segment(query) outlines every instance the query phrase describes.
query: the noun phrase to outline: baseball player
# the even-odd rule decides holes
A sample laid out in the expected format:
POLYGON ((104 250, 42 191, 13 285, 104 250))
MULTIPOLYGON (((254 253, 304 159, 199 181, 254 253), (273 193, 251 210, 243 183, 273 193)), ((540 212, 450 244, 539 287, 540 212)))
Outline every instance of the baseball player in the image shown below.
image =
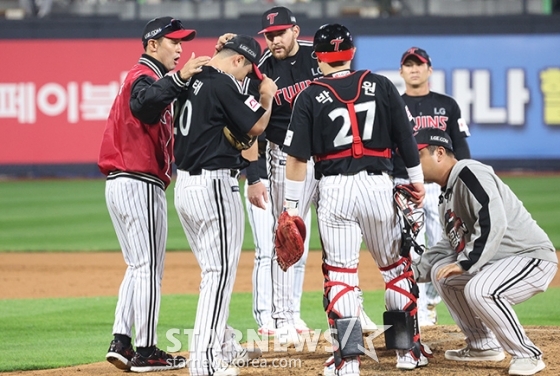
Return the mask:
POLYGON ((445 351, 445 358, 457 361, 500 361, 504 359, 503 349, 512 356, 509 368, 509 375, 532 375, 546 368, 541 351, 527 336, 512 307, 547 289, 557 270, 558 259, 553 244, 508 186, 503 183, 491 167, 470 159, 458 161, 454 155, 451 137, 444 131, 437 129, 424 129, 416 135, 425 181, 438 183, 442 188, 439 209, 440 220, 444 229, 443 238, 421 257, 420 263, 412 267, 418 280, 431 280, 446 304, 453 318, 466 337, 467 346, 462 349, 445 351))
POLYGON ((157 326, 160 306, 161 288, 167 233, 167 208, 165 190, 170 183, 172 155, 172 109, 171 104, 185 87, 188 80, 211 58, 205 57, 191 58, 178 72, 170 73, 176 66, 182 52, 181 42, 192 40, 195 36, 195 31, 185 29, 179 20, 168 17, 160 17, 147 22, 142 35, 144 54, 128 73, 112 106, 103 136, 98 163, 100 169, 107 177, 105 194, 107 205, 127 267, 125 275, 120 287, 113 328, 114 338, 109 348, 106 359, 120 369, 142 372, 182 368, 186 365, 184 357, 174 357, 157 348, 157 326), (135 352, 131 343, 133 325, 135 330, 135 352))
MULTIPOLYGON (((259 69, 274 81, 279 88, 275 94, 270 122, 267 128, 266 137, 268 141, 267 154, 269 185, 271 208, 274 219, 274 230, 283 207, 286 155, 281 149, 292 111, 291 106, 296 95, 314 80, 323 76, 313 52, 312 43, 304 40, 298 40, 300 29, 292 12, 287 8, 279 6, 268 10, 262 14, 262 30, 258 33, 264 35, 268 48, 263 55, 259 64, 259 69)), ((258 330, 263 333, 274 334, 279 327, 283 331, 293 332, 292 327, 298 332, 308 331, 307 325, 301 320, 295 321, 294 313, 300 305, 301 294, 302 284, 303 276, 308 247, 299 263, 285 272, 279 267, 275 254, 272 259, 272 322, 267 323, 258 330)), ((316 193, 317 181, 314 177, 313 163, 311 159, 307 167, 306 184, 300 204, 300 213, 305 219, 313 201, 316 201, 316 193)), ((251 203, 258 207, 264 208, 263 203, 268 194, 267 189, 261 181, 248 187, 248 196, 251 203)), ((373 332, 378 328, 361 309, 360 314, 364 331, 373 332)), ((217 46, 218 50, 223 40, 231 36, 227 34, 220 38, 217 46)), ((362 294, 358 288, 357 293, 362 294)))
MULTIPOLYGON (((264 76, 260 86, 260 102, 245 92, 240 82, 250 73, 258 75, 257 63, 261 55, 261 48, 257 41, 248 36, 238 35, 227 42, 223 47, 192 81, 188 89, 179 96, 176 105, 178 111, 175 118, 176 137, 174 148, 174 155, 178 170, 175 192, 175 206, 187 238, 202 270, 202 277, 194 330, 194 337, 191 341, 189 368, 191 375, 237 375, 240 371, 232 362, 238 354, 222 351, 226 335, 229 306, 241 250, 244 231, 244 213, 237 179, 239 171, 247 166, 248 162, 242 154, 266 127, 270 117, 272 100, 277 87, 272 80, 264 76)), ((247 157, 256 159, 256 155, 247 157)))
MULTIPOLYGON (((403 53, 400 63, 400 73, 405 82, 406 89, 402 97, 404 101, 415 120, 414 132, 426 128, 435 128, 443 130, 451 136, 457 159, 470 158, 470 151, 466 138, 470 136, 469 129, 465 121, 461 116, 460 108, 454 99, 448 96, 431 91, 429 87, 429 79, 432 73, 432 62, 426 51, 417 47, 411 47, 403 53)), ((423 210, 425 214, 425 234, 423 230, 418 236, 419 243, 424 244, 424 238, 426 234, 428 250, 440 240, 442 232, 437 209, 440 188, 436 183, 425 184, 426 194, 423 210)), ((442 300, 430 283, 419 283, 418 316, 420 326, 428 326, 437 324, 437 314, 435 306, 442 300)), ((408 178, 402 159, 396 154, 394 164, 394 180, 396 185, 408 183, 408 178)))
POLYGON ((352 36, 347 28, 339 24, 326 24, 315 33, 313 46, 319 65, 325 76, 314 82, 296 98, 283 149, 288 155, 286 170, 285 199, 284 209, 291 215, 298 215, 309 157, 315 158, 315 176, 319 178, 318 224, 321 240, 324 248, 323 271, 325 281, 324 305, 333 338, 340 344, 333 353, 335 370, 337 375, 359 374, 359 360, 363 347, 358 298, 354 291, 357 285, 357 270, 362 238, 379 267, 387 287, 385 302, 393 325, 399 321, 407 333, 414 331, 414 337, 406 338, 411 347, 402 347, 397 352, 397 368, 411 369, 428 364, 420 342, 418 327, 414 321, 416 308, 414 294, 415 284, 410 271, 411 260, 400 256, 401 231, 393 200, 393 183, 388 173, 392 168, 391 151, 393 144, 397 144, 404 161, 413 189, 416 193, 415 202, 420 205, 424 197, 423 177, 410 121, 406 108, 395 87, 387 78, 367 71, 354 71, 349 68, 355 52, 352 36))
MULTIPOLYGON (((268 197, 258 197, 263 201, 264 209, 251 203, 248 197, 248 186, 258 183, 264 184, 268 193, 269 185, 266 163, 266 140, 264 132, 258 139, 258 163, 253 163, 246 171, 247 178, 244 192, 247 213, 252 231, 255 248, 255 257, 252 277, 253 287, 253 315, 259 327, 259 334, 273 336, 275 332, 271 316, 271 309, 272 305, 271 298, 272 292, 271 267, 274 245, 273 238, 274 218, 272 214, 268 197)), ((303 283, 304 269, 300 272, 298 268, 305 268, 305 260, 301 260, 294 266, 296 279, 294 283, 294 324, 297 331, 301 333, 309 330, 300 315, 301 293, 303 289, 303 283)), ((308 254, 310 234, 305 239, 305 255, 308 254)), ((310 213, 304 219, 308 229, 311 225, 311 218, 310 213)))

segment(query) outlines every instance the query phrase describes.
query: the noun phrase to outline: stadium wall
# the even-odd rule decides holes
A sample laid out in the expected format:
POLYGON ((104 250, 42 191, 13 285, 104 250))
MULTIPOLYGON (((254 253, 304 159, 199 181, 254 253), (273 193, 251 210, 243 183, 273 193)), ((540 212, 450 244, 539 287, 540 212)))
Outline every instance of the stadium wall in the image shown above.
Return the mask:
MULTIPOLYGON (((347 24, 355 36, 357 55, 353 65, 357 69, 368 69, 389 76, 401 91, 405 86, 398 73, 400 56, 410 46, 419 46, 430 52, 433 62, 432 88, 457 98, 471 131, 470 143, 473 157, 491 164, 498 170, 560 170, 560 87, 560 16, 515 16, 448 18, 441 17, 374 19, 342 18, 335 21, 347 24)), ((124 21, 113 18, 77 18, 18 21, 0 21, 0 48, 3 52, 0 62, 0 176, 18 177, 71 176, 99 176, 95 163, 106 116, 119 87, 122 77, 143 51, 138 36, 146 21, 124 21)), ((229 31, 254 35, 260 24, 260 18, 248 17, 243 19, 188 22, 188 27, 197 29, 198 34, 195 40, 186 44, 182 62, 194 51, 198 55, 211 53, 217 36, 229 31)), ((336 20, 321 20, 299 17, 303 35, 308 39, 319 25, 336 20)))

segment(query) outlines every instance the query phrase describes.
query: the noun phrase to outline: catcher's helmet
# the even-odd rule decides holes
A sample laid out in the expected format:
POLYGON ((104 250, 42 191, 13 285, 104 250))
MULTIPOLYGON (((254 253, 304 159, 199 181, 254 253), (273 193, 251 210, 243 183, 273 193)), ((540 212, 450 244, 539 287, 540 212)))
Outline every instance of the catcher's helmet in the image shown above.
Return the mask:
POLYGON ((325 24, 319 28, 315 34, 313 44, 314 50, 319 60, 328 63, 342 61, 348 61, 353 59, 355 50, 352 36, 347 28, 340 24, 325 24))

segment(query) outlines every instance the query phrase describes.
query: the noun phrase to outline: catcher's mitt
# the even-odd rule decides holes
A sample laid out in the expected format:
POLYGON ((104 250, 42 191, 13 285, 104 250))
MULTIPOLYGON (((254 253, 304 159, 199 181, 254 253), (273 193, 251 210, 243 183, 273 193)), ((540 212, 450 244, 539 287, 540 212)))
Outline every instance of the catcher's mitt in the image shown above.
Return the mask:
POLYGON ((418 244, 415 239, 424 225, 424 221, 425 217, 423 209, 418 207, 411 199, 412 197, 416 197, 417 194, 411 185, 397 185, 394 190, 394 199, 397 209, 404 221, 401 251, 401 256, 408 256, 411 246, 420 256, 424 251, 423 246, 418 244))
POLYGON ((290 216, 287 211, 283 211, 279 218, 275 236, 275 244, 278 263, 282 270, 285 271, 301 259, 304 251, 304 241, 306 234, 306 229, 305 224, 301 217, 297 216, 290 216))
POLYGON ((232 133, 230 129, 224 126, 223 131, 226 138, 231 144, 233 146, 238 150, 246 150, 250 148, 258 138, 257 136, 241 135, 232 133))

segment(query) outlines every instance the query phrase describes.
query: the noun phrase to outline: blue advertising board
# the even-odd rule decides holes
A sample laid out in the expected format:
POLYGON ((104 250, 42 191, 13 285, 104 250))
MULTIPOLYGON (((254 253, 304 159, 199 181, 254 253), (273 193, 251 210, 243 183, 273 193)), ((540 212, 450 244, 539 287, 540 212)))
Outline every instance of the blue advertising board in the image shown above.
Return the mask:
POLYGON ((432 59, 433 71, 430 83, 432 90, 453 96, 461 108, 463 117, 469 125, 471 134, 469 142, 473 159, 560 159, 560 34, 545 35, 412 36, 377 37, 373 36, 358 36, 355 41, 357 49, 353 68, 358 69, 369 69, 377 73, 385 75, 393 81, 402 94, 405 85, 399 73, 401 55, 409 48, 415 46, 425 49, 432 59))

